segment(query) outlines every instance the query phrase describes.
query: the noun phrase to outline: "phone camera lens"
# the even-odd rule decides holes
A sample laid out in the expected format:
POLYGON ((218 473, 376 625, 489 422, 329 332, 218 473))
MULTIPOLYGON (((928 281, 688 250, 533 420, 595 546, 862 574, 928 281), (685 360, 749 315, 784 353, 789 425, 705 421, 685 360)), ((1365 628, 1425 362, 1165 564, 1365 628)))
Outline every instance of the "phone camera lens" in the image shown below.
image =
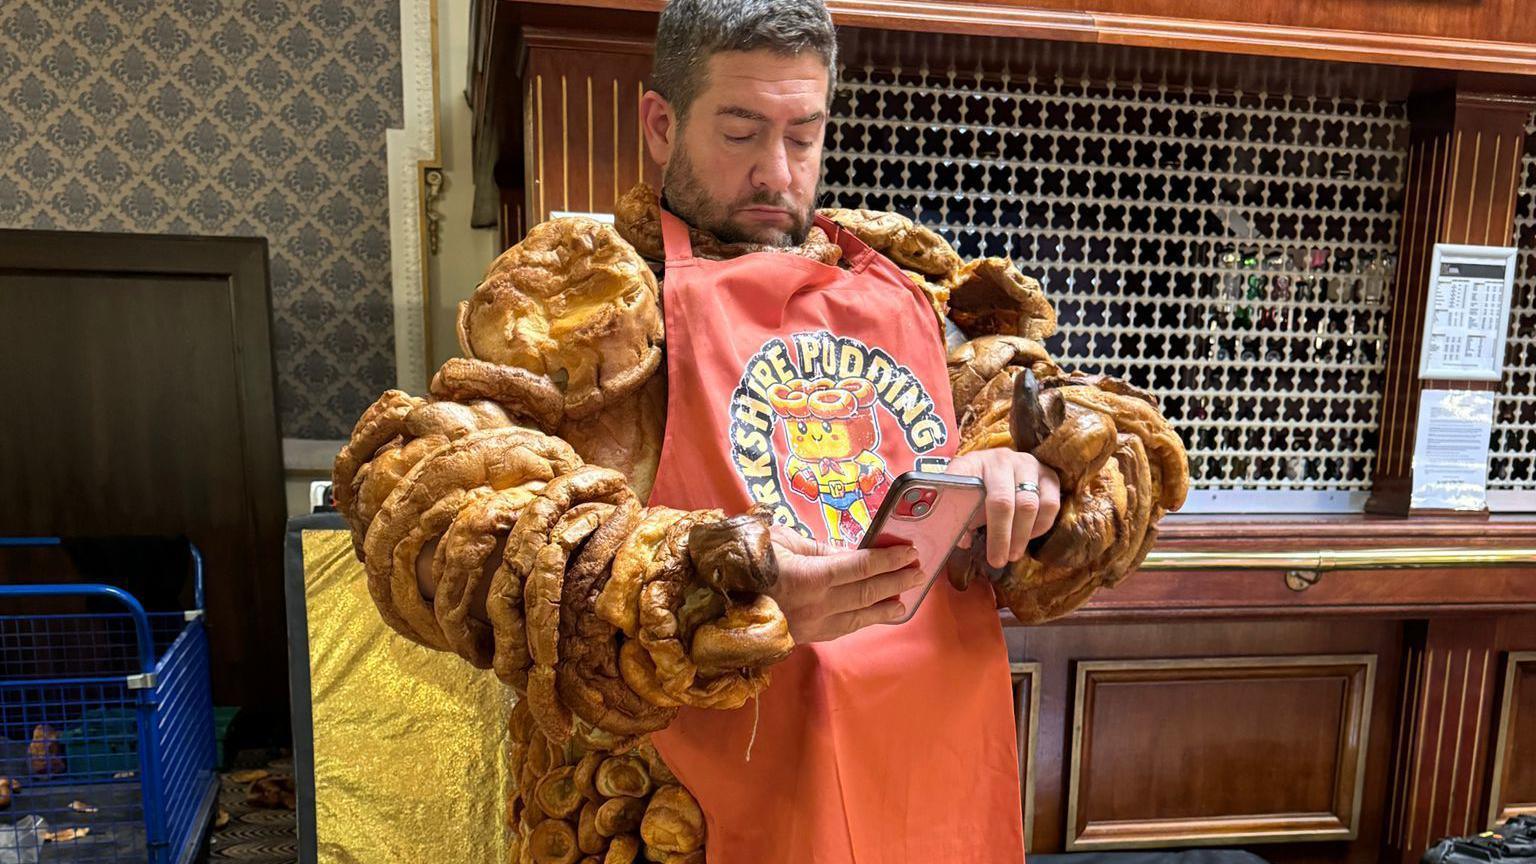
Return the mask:
POLYGON ((930 509, 930 505, 925 502, 920 502, 913 505, 911 509, 912 514, 917 517, 925 516, 930 509))
POLYGON ((923 496, 923 490, 915 488, 907 491, 903 496, 903 500, 910 502, 917 502, 921 500, 923 496))

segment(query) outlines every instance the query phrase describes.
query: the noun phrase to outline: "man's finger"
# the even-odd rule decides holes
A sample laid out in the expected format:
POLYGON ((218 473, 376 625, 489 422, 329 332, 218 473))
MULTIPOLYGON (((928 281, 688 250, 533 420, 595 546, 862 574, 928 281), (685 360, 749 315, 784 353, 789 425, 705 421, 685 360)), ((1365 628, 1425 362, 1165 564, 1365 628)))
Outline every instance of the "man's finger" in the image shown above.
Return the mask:
POLYGON ((832 550, 812 538, 807 538, 794 529, 777 523, 770 527, 770 538, 776 543, 796 554, 807 555, 818 555, 829 554, 832 550))
POLYGON ((832 587, 849 584, 898 570, 916 562, 916 548, 910 545, 903 544, 884 548, 848 551, 818 559, 817 564, 825 568, 832 587))
POLYGON ((987 489, 985 498, 987 557, 989 564, 994 567, 1002 567, 1008 563, 1013 527, 1013 517, 1017 493, 1014 487, 1013 472, 1011 468, 993 467, 984 468, 983 480, 987 489))
POLYGON ((1039 508, 1034 520, 1034 526, 1030 533, 1030 540, 1042 535, 1053 527, 1061 508, 1059 480, 1055 472, 1042 466, 1039 483, 1040 489, 1039 508))
POLYGON ((921 568, 913 566, 846 585, 834 587, 828 594, 825 609, 831 613, 849 612, 873 606, 882 601, 895 597, 908 590, 919 587, 927 580, 921 568))
POLYGON ((1008 561, 1013 562, 1023 557, 1033 533, 1041 503, 1040 476, 1031 460, 1015 460, 1014 477, 1015 490, 1019 489, 1018 484, 1027 482, 1035 484, 1038 491, 1032 492, 1019 490, 1015 492, 1014 509, 1011 525, 1010 544, 1008 554, 1008 561))
POLYGON ((905 615, 906 607, 900 600, 890 599, 869 607, 831 616, 824 621, 823 630, 825 634, 823 640, 831 640, 869 626, 891 622, 899 619, 905 615))

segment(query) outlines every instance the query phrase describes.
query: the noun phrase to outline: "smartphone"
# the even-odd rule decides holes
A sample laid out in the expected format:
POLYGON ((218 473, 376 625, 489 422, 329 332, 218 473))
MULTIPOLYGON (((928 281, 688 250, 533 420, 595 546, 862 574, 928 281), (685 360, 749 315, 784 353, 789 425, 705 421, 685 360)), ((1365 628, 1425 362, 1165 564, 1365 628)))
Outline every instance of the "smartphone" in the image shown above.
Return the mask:
POLYGON ((917 547, 918 563, 926 577, 921 585, 899 595, 905 607, 904 617, 889 623, 902 623, 911 618, 936 581, 945 571, 946 561, 985 501, 985 487, 980 478, 910 470, 896 478, 863 537, 860 548, 878 548, 895 545, 911 545, 917 547))

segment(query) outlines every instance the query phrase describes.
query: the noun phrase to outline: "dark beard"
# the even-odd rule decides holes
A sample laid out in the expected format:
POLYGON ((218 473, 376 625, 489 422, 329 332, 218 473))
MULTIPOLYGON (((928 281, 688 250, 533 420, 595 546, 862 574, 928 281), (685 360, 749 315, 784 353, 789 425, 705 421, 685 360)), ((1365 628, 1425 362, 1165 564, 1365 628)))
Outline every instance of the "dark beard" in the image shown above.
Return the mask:
MULTIPOLYGON (((792 204, 781 196, 763 190, 723 206, 710 200, 698 178, 685 150, 679 147, 663 172, 663 195, 669 210, 695 228, 706 232, 726 243, 754 243, 784 247, 797 246, 804 243, 813 221, 814 203, 804 213, 796 213, 792 204), (771 236, 753 236, 730 220, 730 214, 740 208, 754 205, 781 207, 789 211, 793 223, 788 230, 769 229, 771 236)), ((818 200, 820 193, 820 177, 811 201, 818 200)))

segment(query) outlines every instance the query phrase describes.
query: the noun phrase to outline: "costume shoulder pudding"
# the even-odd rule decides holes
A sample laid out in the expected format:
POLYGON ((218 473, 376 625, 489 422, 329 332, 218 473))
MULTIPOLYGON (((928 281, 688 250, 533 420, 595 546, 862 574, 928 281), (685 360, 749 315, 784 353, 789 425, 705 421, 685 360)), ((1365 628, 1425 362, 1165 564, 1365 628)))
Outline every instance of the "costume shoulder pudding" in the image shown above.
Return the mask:
MULTIPOLYGON (((439 368, 425 397, 390 389, 365 410, 333 466, 334 493, 381 617, 404 637, 490 670, 520 693, 510 726, 518 788, 508 806, 518 860, 574 860, 582 856, 702 861, 703 821, 697 805, 649 747, 648 733, 666 727, 681 706, 727 709, 743 706, 767 685, 770 667, 794 648, 785 618, 767 592, 777 580, 766 515, 644 506, 656 473, 667 410, 661 289, 650 262, 664 259, 658 196, 642 184, 618 202, 614 227, 581 217, 547 220, 496 259, 458 314, 461 355, 439 368)), ((827 210, 831 219, 888 256, 923 290, 941 324, 948 317, 969 339, 948 356, 962 451, 998 445, 1027 450, 1061 474, 1064 504, 1058 526, 995 584, 998 600, 1026 623, 1059 617, 1133 570, 1151 545, 1157 519, 1182 503, 1188 480, 1183 447, 1150 398, 1113 379, 1064 374, 1039 344, 1055 330, 1055 313, 1036 283, 1003 258, 964 262, 938 234, 893 214, 827 210)), ((695 230, 689 235, 695 256, 723 259, 768 248, 721 242, 695 230)), ((837 264, 842 251, 818 228, 801 247, 771 251, 837 264)))

